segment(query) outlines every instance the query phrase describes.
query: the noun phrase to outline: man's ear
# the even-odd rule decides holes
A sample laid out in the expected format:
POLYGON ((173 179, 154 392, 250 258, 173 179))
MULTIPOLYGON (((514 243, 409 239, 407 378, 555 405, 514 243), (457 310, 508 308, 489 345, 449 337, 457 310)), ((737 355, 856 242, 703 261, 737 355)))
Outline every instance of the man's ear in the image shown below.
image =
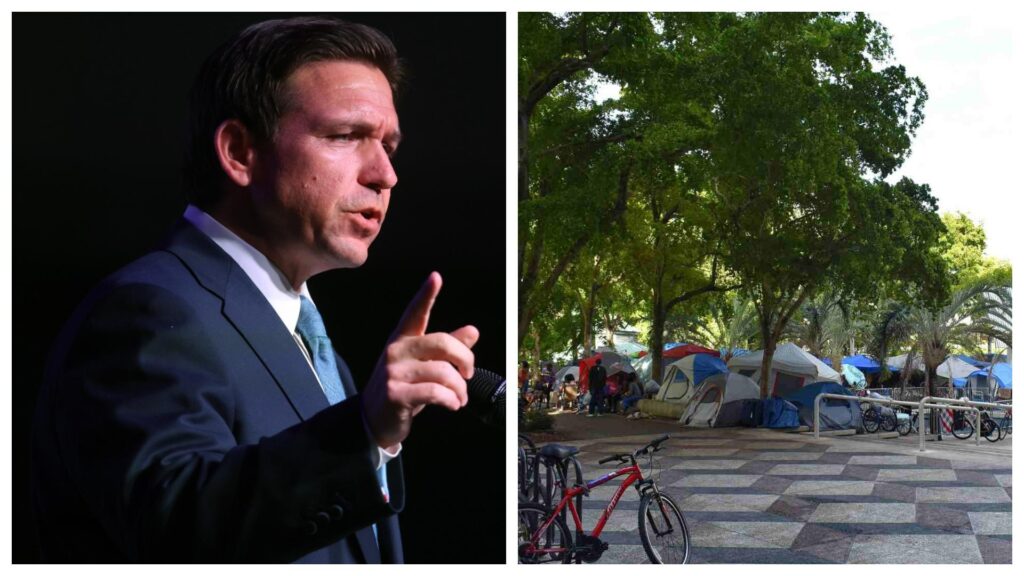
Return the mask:
POLYGON ((228 119, 221 123, 217 128, 214 135, 214 143, 219 162, 226 175, 232 182, 241 187, 246 187, 252 182, 255 166, 256 153, 254 137, 247 127, 237 119, 228 119))

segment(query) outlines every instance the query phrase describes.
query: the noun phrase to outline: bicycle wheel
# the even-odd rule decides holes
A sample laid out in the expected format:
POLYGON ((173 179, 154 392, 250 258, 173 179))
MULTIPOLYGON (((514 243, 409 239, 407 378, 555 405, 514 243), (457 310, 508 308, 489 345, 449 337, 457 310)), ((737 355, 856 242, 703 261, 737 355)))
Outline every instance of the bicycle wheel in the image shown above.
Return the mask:
POLYGON ((865 430, 869 433, 873 433, 877 431, 879 426, 879 419, 877 411, 873 408, 870 408, 863 413, 863 423, 865 430))
POLYGON ((1012 430, 1012 423, 1011 419, 1004 417, 1001 421, 999 437, 1000 441, 1010 434, 1012 430))
POLYGON ((990 419, 983 422, 982 425, 982 429, 983 437, 987 440, 994 443, 1000 439, 1000 427, 996 421, 990 419))
POLYGON ((640 503, 638 514, 638 525, 641 542, 651 562, 655 564, 682 564, 687 562, 690 549, 690 540, 688 528, 678 505, 669 495, 662 493, 647 493, 640 503))
POLYGON ((974 432, 974 427, 967 417, 965 417, 958 422, 955 419, 952 429, 952 434, 959 439, 969 439, 974 432))
POLYGON ((570 533, 564 521, 557 517, 551 518, 548 510, 541 506, 529 503, 520 503, 518 510, 518 563, 523 564, 552 563, 570 563, 572 558, 573 544, 570 533), (550 523, 544 531, 540 529, 550 518, 550 523))
POLYGON ((898 420, 896 428, 898 432, 901 436, 905 436, 909 434, 911 430, 912 424, 912 420, 909 418, 906 419, 898 420))
POLYGON ((897 425, 895 417, 890 413, 881 415, 880 424, 881 428, 886 432, 890 432, 895 430, 897 425))

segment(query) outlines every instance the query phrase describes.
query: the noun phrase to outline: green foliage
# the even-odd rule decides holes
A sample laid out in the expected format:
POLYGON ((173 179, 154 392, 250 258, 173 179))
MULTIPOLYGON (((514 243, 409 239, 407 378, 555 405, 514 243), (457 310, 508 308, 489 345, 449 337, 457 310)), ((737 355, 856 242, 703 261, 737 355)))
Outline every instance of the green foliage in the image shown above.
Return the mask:
MULTIPOLYGON (((883 181, 906 160, 913 136, 923 121, 927 92, 922 82, 895 63, 885 27, 862 14, 804 13, 528 13, 519 16, 519 341, 533 324, 545 352, 579 346, 592 331, 642 319, 650 323, 652 345, 659 346, 667 333, 713 345, 750 340, 750 316, 732 307, 732 297, 714 292, 740 283, 756 318, 759 343, 774 346, 792 319, 809 328, 820 309, 800 307, 827 288, 854 313, 824 324, 805 342, 838 354, 851 336, 864 343, 871 338, 874 317, 890 309, 888 302, 924 303, 934 310, 947 300, 954 277, 1009 278, 1009 264, 995 263, 952 274, 940 237, 947 234, 928 186, 904 178, 894 185, 883 181), (596 81, 616 83, 622 90, 618 100, 597 102, 596 81)), ((901 334, 889 330, 886 341, 898 344, 901 334)))
POLYGON ((985 256, 986 236, 982 226, 972 221, 966 214, 957 212, 942 214, 944 231, 940 238, 938 249, 944 262, 951 283, 958 289, 981 282, 997 285, 1009 285, 1012 281, 1012 269, 1009 262, 985 256))
POLYGON ((531 432, 552 430, 554 421, 553 417, 542 411, 536 410, 531 410, 524 413, 523 418, 519 431, 522 432, 531 432))
MULTIPOLYGON (((950 353, 953 346, 971 348, 974 335, 991 335, 1002 328, 1007 328, 1012 325, 1012 296, 1008 287, 977 283, 957 290, 946 304, 935 311, 923 307, 912 309, 909 319, 915 339, 915 348, 920 354, 926 366, 930 383, 934 380, 931 376, 935 374, 935 370, 950 353)), ((1009 338, 1009 333, 1002 333, 1005 337, 1009 338)))

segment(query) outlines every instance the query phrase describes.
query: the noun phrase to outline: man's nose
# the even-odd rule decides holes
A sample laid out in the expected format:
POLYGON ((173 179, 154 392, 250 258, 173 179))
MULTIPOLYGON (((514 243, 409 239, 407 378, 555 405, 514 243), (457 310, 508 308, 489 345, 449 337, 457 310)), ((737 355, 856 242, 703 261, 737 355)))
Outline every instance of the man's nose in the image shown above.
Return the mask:
POLYGON ((369 141, 366 147, 360 177, 360 184, 378 191, 392 189, 397 183, 397 175, 392 167, 391 159, 381 143, 369 141))

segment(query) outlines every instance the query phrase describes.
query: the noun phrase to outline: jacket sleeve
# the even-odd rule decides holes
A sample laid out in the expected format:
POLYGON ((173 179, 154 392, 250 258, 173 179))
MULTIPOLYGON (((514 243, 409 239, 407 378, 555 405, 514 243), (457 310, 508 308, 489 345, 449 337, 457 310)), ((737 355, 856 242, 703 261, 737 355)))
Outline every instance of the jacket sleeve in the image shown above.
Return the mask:
POLYGON ((246 383, 229 381, 228 363, 191 303, 164 289, 141 283, 116 287, 97 302, 84 317, 60 368, 53 404, 58 450, 68 474, 94 515, 128 558, 138 562, 175 561, 286 562, 319 549, 400 510, 402 503, 401 477, 391 481, 391 501, 385 501, 377 482, 358 396, 330 407, 310 419, 248 446, 235 441, 236 410, 246 383))

